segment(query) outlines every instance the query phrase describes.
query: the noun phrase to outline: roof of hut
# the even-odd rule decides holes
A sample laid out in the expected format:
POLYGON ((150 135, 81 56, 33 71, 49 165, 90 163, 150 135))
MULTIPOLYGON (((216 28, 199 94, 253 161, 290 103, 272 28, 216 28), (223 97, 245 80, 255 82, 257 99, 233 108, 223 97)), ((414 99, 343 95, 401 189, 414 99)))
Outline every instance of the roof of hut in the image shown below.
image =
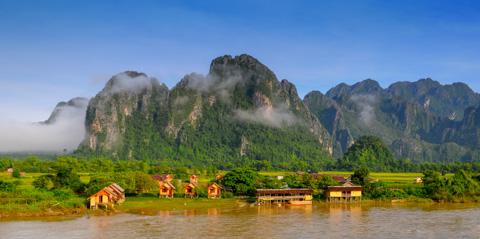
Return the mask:
POLYGON ((313 190, 312 189, 300 188, 289 188, 287 189, 257 189, 256 192, 257 195, 280 194, 312 194, 313 192, 313 190))
POLYGON ((216 185, 218 187, 223 189, 223 186, 215 182, 214 182, 210 184, 209 183, 208 187, 216 185))
POLYGON ((94 194, 94 195, 99 193, 103 191, 106 192, 111 195, 115 198, 120 198, 124 197, 124 194, 125 190, 117 184, 115 183, 113 183, 103 188, 94 194))
POLYGON ((168 181, 169 177, 170 179, 174 177, 173 176, 169 174, 164 174, 162 175, 152 175, 152 177, 154 180, 161 181, 168 181))
POLYGON ((160 181, 162 182, 161 186, 166 186, 170 188, 177 189, 175 187, 171 182, 167 181, 160 181))

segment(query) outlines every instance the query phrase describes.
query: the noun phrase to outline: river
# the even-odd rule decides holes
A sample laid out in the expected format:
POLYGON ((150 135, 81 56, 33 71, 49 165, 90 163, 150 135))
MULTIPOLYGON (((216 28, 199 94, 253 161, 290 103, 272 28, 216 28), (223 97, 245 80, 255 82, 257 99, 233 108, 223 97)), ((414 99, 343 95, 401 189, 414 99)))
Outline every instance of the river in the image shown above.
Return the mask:
POLYGON ((151 212, 147 215, 137 214, 118 214, 110 216, 88 216, 67 220, 44 220, 10 221, 0 222, 0 238, 10 239, 17 238, 47 238, 51 239, 80 238, 129 238, 133 239, 142 238, 480 238, 480 206, 467 204, 391 205, 341 205, 315 204, 311 206, 280 207, 272 206, 247 206, 229 209, 222 209, 212 208, 194 211, 173 211, 151 212))

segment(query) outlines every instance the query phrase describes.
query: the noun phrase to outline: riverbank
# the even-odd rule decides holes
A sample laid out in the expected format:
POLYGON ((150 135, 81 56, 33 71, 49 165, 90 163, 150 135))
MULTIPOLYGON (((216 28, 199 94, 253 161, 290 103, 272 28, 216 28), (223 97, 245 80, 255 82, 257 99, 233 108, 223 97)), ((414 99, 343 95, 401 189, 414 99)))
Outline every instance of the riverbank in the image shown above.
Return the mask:
MULTIPOLYGON (((91 210, 86 208, 85 204, 74 204, 45 202, 28 204, 19 204, 13 203, 0 205, 0 220, 33 219, 38 219, 56 217, 77 217, 85 215, 101 215, 106 216, 121 213, 143 214, 150 215, 163 211, 168 211, 172 212, 181 211, 191 211, 189 210, 204 211, 213 208, 220 210, 227 210, 244 207, 250 205, 246 200, 233 198, 229 199, 183 198, 175 198, 171 199, 152 197, 130 197, 122 204, 117 206, 113 209, 106 210, 102 209, 91 210)), ((77 201, 85 201, 85 199, 79 197, 77 201)))
MULTIPOLYGON (((4 205, 0 205, 0 220, 8 221, 21 220, 59 220, 76 218, 87 215, 90 216, 109 216, 123 213, 145 215, 156 215, 164 213, 208 214, 239 210, 243 208, 248 208, 255 207, 254 204, 244 199, 235 198, 221 199, 193 198, 175 198, 171 199, 159 198, 151 196, 138 196, 136 197, 130 197, 122 204, 117 206, 113 209, 105 210, 101 209, 93 210, 87 209, 85 205, 77 206, 69 208, 59 205, 44 206, 34 205, 12 205, 8 207, 4 205)), ((388 207, 392 206, 425 207, 430 207, 434 208, 439 207, 461 207, 465 206, 472 207, 480 207, 480 204, 471 202, 455 203, 447 203, 435 202, 431 199, 415 198, 398 200, 364 200, 360 202, 352 203, 329 203, 322 200, 314 200, 313 206, 325 208, 352 207, 388 207)), ((303 206, 291 206, 294 207, 305 207, 303 206)), ((84 200, 79 197, 78 200, 84 200)))

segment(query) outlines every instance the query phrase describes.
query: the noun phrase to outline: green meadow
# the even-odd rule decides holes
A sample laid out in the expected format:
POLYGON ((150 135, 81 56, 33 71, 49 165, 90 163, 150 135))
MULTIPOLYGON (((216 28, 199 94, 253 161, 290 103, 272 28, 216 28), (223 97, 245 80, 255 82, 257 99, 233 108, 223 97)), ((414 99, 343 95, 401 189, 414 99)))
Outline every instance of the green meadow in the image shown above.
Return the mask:
MULTIPOLYGON (((376 172, 371 172, 370 175, 371 180, 375 182, 383 182, 389 185, 409 185, 413 184, 413 180, 417 177, 421 177, 424 175, 421 173, 406 173, 376 172)), ((343 171, 320 171, 319 174, 331 176, 341 176, 347 178, 353 174, 353 172, 343 171)), ((277 176, 284 176, 296 174, 293 172, 287 172, 277 171, 275 172, 260 172, 261 175, 270 176, 274 177, 277 176)), ((452 174, 446 174, 449 175, 454 175, 452 174)))
MULTIPOLYGON (((0 192, 0 218, 5 217, 14 217, 71 215, 82 214, 88 211, 86 208, 86 195, 80 195, 65 193, 61 190, 38 190, 33 187, 32 182, 37 178, 46 174, 42 173, 27 173, 19 178, 15 178, 3 171, 0 175, 0 181, 16 183, 17 187, 16 192, 0 192)), ((249 205, 244 199, 228 198, 218 199, 196 198, 192 199, 183 197, 181 193, 182 189, 179 185, 177 191, 176 198, 170 199, 157 198, 158 191, 154 190, 149 193, 134 195, 127 195, 126 202, 115 208, 115 211, 148 214, 165 211, 206 210, 213 207, 220 209, 232 209, 249 205)), ((387 188, 396 189, 421 187, 423 184, 416 184, 413 182, 416 177, 422 177, 423 173, 396 173, 374 172, 369 175, 371 182, 382 182, 387 188)), ((323 171, 318 173, 324 175, 349 177, 354 172, 342 171, 323 171)), ((271 177, 282 176, 295 175, 295 172, 285 172, 279 171, 267 172, 263 171, 258 174, 271 177)), ((199 181, 200 187, 204 187, 214 178, 213 176, 199 175, 199 181)), ((85 173, 79 173, 80 179, 83 183, 88 184, 93 174, 85 173)), ((450 174, 446 176, 449 177, 454 174, 450 174)), ((222 175, 228 172, 221 172, 222 175)))

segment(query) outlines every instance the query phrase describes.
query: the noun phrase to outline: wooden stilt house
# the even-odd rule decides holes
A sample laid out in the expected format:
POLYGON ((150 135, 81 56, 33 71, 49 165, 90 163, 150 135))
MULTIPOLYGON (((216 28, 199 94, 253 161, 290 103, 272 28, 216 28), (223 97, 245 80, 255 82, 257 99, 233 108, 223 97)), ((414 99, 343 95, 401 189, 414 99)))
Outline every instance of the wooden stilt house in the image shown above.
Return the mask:
POLYGON ((209 185, 207 189, 208 191, 208 198, 221 198, 222 186, 214 182, 209 185))
POLYGON ((198 176, 194 175, 191 175, 189 178, 189 183, 185 184, 184 189, 184 191, 185 197, 189 197, 192 198, 196 196, 196 189, 198 185, 198 176))
POLYGON ((286 189, 256 189, 257 204, 281 204, 285 203, 293 205, 312 205, 312 198, 313 191, 312 189, 298 188, 290 188, 286 189))
POLYGON ((328 186, 326 193, 327 201, 332 202, 345 202, 356 201, 361 200, 362 194, 362 190, 363 190, 362 186, 354 185, 354 184, 350 182, 346 182, 341 186, 328 186))
POLYGON ((184 188, 185 197, 189 197, 192 198, 196 196, 196 190, 195 190, 197 186, 198 185, 191 183, 189 183, 185 185, 184 188))
POLYGON ((173 176, 172 176, 168 174, 164 175, 155 175, 151 177, 156 181, 157 181, 159 188, 159 197, 169 198, 173 198, 174 193, 176 188, 174 186, 171 182, 173 180, 173 176))
POLYGON ((119 204, 125 201, 125 190, 118 185, 119 184, 113 183, 94 194, 89 197, 89 207, 95 209, 99 207, 100 206, 110 207, 114 207, 115 204, 119 204))

